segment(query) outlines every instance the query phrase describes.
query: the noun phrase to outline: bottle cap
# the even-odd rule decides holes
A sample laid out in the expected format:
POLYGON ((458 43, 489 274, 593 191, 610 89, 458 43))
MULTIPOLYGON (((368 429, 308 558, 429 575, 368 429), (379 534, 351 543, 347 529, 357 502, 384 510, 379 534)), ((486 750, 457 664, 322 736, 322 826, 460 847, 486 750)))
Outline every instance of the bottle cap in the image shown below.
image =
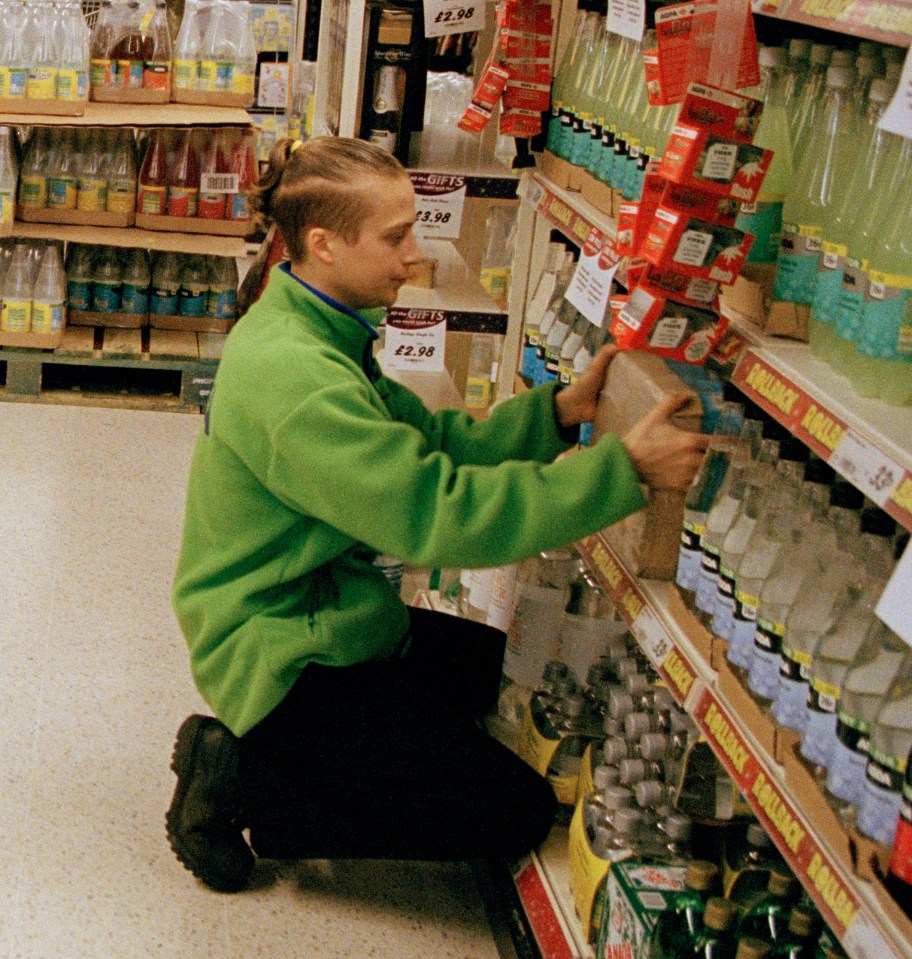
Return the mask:
POLYGON ((651 731, 652 727, 650 714, 643 712, 634 712, 627 715, 624 719, 624 730, 629 739, 634 740, 638 740, 645 734, 651 731))
POLYGON ((613 737, 605 740, 602 749, 602 755, 608 765, 617 765, 620 761, 628 756, 628 747, 626 742, 623 738, 617 737, 613 737))
POLYGON ((643 735, 640 740, 640 754, 644 759, 653 761, 661 759, 667 755, 669 751, 669 737, 663 733, 651 732, 643 735))
POLYGON ((756 848, 767 848, 772 845, 772 841, 761 825, 757 823, 751 823, 748 827, 746 833, 746 840, 749 845, 756 848))
POLYGON ((863 78, 870 79, 882 74, 883 70, 882 65, 878 57, 873 56, 859 55, 854 62, 854 68, 858 76, 863 78))
POLYGON ((825 461, 818 456, 812 455, 806 462, 804 473, 804 480, 809 483, 829 485, 833 483, 836 475, 834 469, 825 461))
POLYGON ((595 687, 602 684, 608 677, 608 670, 606 665, 601 663, 595 663, 588 668, 586 681, 587 685, 595 687))
POLYGON ((732 925, 737 909, 736 904, 720 897, 712 897, 707 901, 704 917, 704 924, 717 931, 727 930, 732 925))
POLYGON ((654 808, 663 802, 665 796, 665 792, 661 783, 657 780, 648 780, 640 781, 635 784, 633 789, 634 795, 639 806, 645 809, 654 808))
POLYGON ((629 807, 622 807, 617 809, 614 818, 614 823, 616 831, 625 836, 630 836, 640 827, 644 820, 643 814, 639 810, 629 807))
POLYGON ((809 937, 814 933, 817 922, 817 918, 813 912, 800 906, 796 906, 792 911, 789 920, 788 930, 797 937, 809 937))
POLYGON ((638 783, 645 779, 648 773, 646 763, 640 759, 632 759, 628 758, 620 761, 618 766, 619 776, 619 780, 623 785, 628 786, 638 783))
POLYGON ((686 841, 690 838, 692 830, 692 822, 689 817, 681 813, 672 813, 664 819, 664 832, 673 842, 682 843, 686 841))
POLYGON ((618 690, 614 690, 609 696, 609 715, 615 719, 620 720, 634 709, 634 704, 632 696, 629 693, 618 690))
POLYGON ((782 47, 764 46, 759 53, 759 66, 777 69, 786 67, 788 62, 788 52, 782 47))
POLYGON ((662 710, 666 711, 676 709, 676 703, 669 689, 663 685, 653 687, 653 708, 656 710, 662 710))
POLYGON ((706 860, 691 860, 687 866, 684 881, 688 888, 699 891, 705 891, 711 889, 718 881, 720 870, 714 863, 706 860))
POLYGON ((607 807, 612 810, 618 810, 624 808, 631 808, 634 800, 634 795, 630 790, 618 784, 609 787, 605 792, 605 803, 607 807))
POLYGON ((797 885, 796 879, 791 875, 775 871, 771 873, 768 884, 768 891, 772 894, 778 896, 786 896, 791 894, 797 885))
POLYGON ((771 953, 772 948, 770 944, 758 939, 751 937, 745 937, 739 941, 735 959, 766 959, 771 953))
POLYGON ((809 448, 802 442, 794 436, 789 435, 781 441, 779 455, 780 459, 795 462, 806 462, 810 454, 809 448))
POLYGON ((856 510, 861 508, 864 501, 864 497, 862 493, 850 483, 843 481, 836 481, 831 488, 830 497, 830 505, 846 509, 856 510))
POLYGON ((851 66, 841 65, 829 66, 827 70, 826 85, 828 89, 847 90, 852 86, 854 80, 854 72, 851 66))
MULTIPOLYGON (((621 736, 623 732, 622 724, 614 717, 609 715, 604 718, 602 725, 602 729, 607 738, 621 736)), ((610 701, 610 696, 614 694, 615 690, 613 688, 609 693, 609 703, 610 701)))
POLYGON ((595 789, 604 794, 608 788, 618 783, 619 779, 619 773, 616 767, 600 764, 593 770, 593 781, 595 789))
POLYGON ((631 695, 636 696, 645 692, 650 689, 651 685, 650 678, 646 674, 639 672, 628 674, 624 679, 624 684, 626 689, 631 695))
POLYGON ((631 675, 638 674, 640 665, 639 660, 634 656, 626 656, 619 661, 617 665, 617 671, 622 680, 631 675))
POLYGON ((813 44, 811 50, 810 58, 812 65, 820 66, 829 64, 833 51, 833 47, 828 44, 813 44))
POLYGON ((861 517, 861 532, 878 536, 889 537, 895 534, 896 528, 896 523, 891 517, 878 507, 870 507, 862 510, 861 517))
POLYGON ((896 83, 892 80, 885 78, 878 78, 873 80, 869 92, 869 98, 874 101, 880 103, 888 103, 892 98, 896 90, 896 83))

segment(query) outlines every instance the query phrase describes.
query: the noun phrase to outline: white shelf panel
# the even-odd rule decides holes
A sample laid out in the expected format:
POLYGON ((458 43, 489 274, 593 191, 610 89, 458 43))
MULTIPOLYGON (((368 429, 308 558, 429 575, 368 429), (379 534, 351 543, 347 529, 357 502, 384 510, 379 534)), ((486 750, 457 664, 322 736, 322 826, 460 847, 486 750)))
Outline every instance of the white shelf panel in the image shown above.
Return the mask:
POLYGON ((124 127, 209 126, 250 126, 250 117, 243 108, 203 106, 176 103, 154 104, 101 103, 90 101, 86 106, 86 113, 81 116, 58 116, 9 113, 0 113, 0 124, 26 126, 30 125, 49 126, 120 126, 124 127))

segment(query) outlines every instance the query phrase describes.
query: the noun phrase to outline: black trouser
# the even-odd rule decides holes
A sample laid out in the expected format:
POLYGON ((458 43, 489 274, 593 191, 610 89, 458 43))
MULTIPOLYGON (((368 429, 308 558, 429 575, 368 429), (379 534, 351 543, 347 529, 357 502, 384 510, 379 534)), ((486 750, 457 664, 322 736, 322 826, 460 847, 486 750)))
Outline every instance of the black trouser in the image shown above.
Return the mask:
POLYGON ((264 720, 240 739, 241 772, 252 847, 261 856, 280 858, 380 858, 450 860, 520 857, 547 837, 557 806, 550 786, 515 755, 480 729, 477 720, 496 705, 505 636, 496 630, 442 614, 410 608, 412 641, 408 652, 399 659, 338 668, 308 665, 284 701, 264 720))

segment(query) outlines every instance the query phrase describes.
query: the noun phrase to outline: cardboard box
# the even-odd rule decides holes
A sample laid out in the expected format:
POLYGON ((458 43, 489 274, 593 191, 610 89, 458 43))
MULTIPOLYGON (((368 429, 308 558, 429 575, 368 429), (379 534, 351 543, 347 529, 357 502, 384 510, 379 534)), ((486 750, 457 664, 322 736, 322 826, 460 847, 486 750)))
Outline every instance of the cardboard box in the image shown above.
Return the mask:
POLYGON ((409 277, 404 286, 423 289, 433 289, 435 285, 436 272, 438 261, 434 259, 429 258, 413 265, 409 269, 409 277))
POLYGON ((195 332, 228 334, 236 320, 228 319, 221 319, 207 316, 193 317, 178 315, 172 315, 150 314, 148 318, 149 325, 152 329, 187 332, 195 332))
POLYGON ((136 214, 132 212, 119 212, 72 210, 47 207, 43 208, 25 207, 18 205, 15 218, 23 222, 32 222, 86 226, 121 227, 132 227, 136 221, 136 214))
POLYGON ((36 99, 0 97, 0 113, 10 113, 28 115, 75 116, 81 116, 85 114, 87 100, 82 100, 36 99))
POLYGON ((0 331, 0 346, 42 349, 55 349, 62 343, 66 328, 58 332, 50 334, 41 334, 29 332, 20 332, 0 331))
POLYGON ((610 186, 599 180, 587 170, 582 173, 580 191, 583 198, 609 217, 615 215, 613 204, 613 192, 610 186))
POLYGON ((782 301, 773 301, 770 306, 765 328, 770 335, 791 338, 803 342, 808 342, 809 334, 810 309, 808 305, 782 301))
POLYGON ((542 153, 542 173, 557 186, 564 189, 569 188, 572 166, 573 165, 547 150, 542 153))
POLYGON ((668 612, 678 626, 702 658, 706 666, 710 666, 712 659, 712 634, 686 605, 680 591, 679 587, 673 585, 669 593, 668 612))
POLYGON ((246 108, 253 105, 253 94, 236 93, 231 91, 219 91, 207 92, 183 90, 172 87, 170 96, 172 102, 199 105, 246 108))
POLYGON ((620 863, 613 863, 608 874, 606 898, 607 918, 600 923, 597 959, 614 959, 619 956, 635 959, 647 959, 650 939, 660 915, 673 905, 674 898, 684 887, 685 867, 660 865, 632 860, 620 863))
POLYGON ((892 852, 892 847, 885 846, 863 835, 853 828, 849 834, 849 840, 853 850, 855 874, 861 879, 872 882, 886 876, 888 871, 892 852))
MULTIPOLYGON (((682 391, 689 394, 691 400, 671 418, 674 425, 689 431, 699 432, 703 408, 696 393, 686 387, 682 380, 670 371, 664 361, 658 356, 633 351, 619 353, 611 363, 598 404, 593 426, 593 443, 608 431, 623 436, 669 393, 682 391)), ((603 534, 632 575, 671 580, 677 567, 685 492, 672 490, 653 490, 643 486, 647 504, 643 510, 609 527, 603 534)))
POLYGON ((109 86, 91 86, 90 91, 90 100, 97 102, 128 103, 148 104, 153 103, 157 104, 170 102, 171 98, 170 83, 168 89, 149 89, 140 87, 132 88, 109 86))
POLYGON ((222 220, 137 213, 136 218, 136 227, 143 229, 171 232, 183 232, 221 236, 243 237, 252 232, 254 228, 252 220, 222 220))
POLYGON ((68 310, 68 324, 75 326, 92 327, 99 326, 123 329, 139 329, 149 324, 149 314, 106 313, 91 311, 84 311, 68 310))
POLYGON ((587 171, 582 167, 572 163, 569 163, 568 189, 577 192, 581 190, 583 174, 587 171))
POLYGON ((717 687, 733 711, 739 718, 744 727, 750 731, 754 738, 771 759, 775 758, 776 750, 775 746, 777 729, 771 717, 765 713, 730 666, 727 659, 722 658, 715 667, 718 671, 717 687))

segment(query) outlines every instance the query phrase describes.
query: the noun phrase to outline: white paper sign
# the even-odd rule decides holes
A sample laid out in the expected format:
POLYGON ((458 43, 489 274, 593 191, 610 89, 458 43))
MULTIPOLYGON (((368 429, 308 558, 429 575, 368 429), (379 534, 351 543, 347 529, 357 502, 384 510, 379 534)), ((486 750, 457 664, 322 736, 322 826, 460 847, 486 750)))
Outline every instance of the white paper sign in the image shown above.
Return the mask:
POLYGON ((912 647, 912 541, 906 545, 904 552, 891 577, 876 607, 876 612, 880 619, 908 644, 912 647))
POLYGON ((831 465, 864 493, 880 507, 884 506, 904 475, 904 470, 883 453, 852 430, 847 428, 830 459, 831 465))
POLYGON ((417 237, 440 239, 454 239, 459 237, 466 194, 466 177, 415 172, 410 174, 416 197, 416 218, 415 233, 417 237))
POLYGON ((653 665, 657 668, 663 663, 673 647, 667 633, 650 608, 644 607, 639 613, 630 627, 639 644, 653 665))
POLYGON ((600 233, 593 231, 585 243, 565 297, 573 305, 592 323, 599 327, 603 326, 608 306, 612 282, 619 263, 609 245, 602 246, 600 233))
POLYGON ((400 311, 393 309, 387 317, 385 337, 383 365, 389 368, 428 372, 443 372, 445 356, 446 311, 418 309, 400 311))
POLYGON ((644 34, 645 14, 645 0, 609 0, 606 27, 608 31, 641 42, 644 34))
POLYGON ((425 37, 431 37, 475 31, 484 30, 486 0, 435 0, 424 0, 425 37))
POLYGON ((912 137, 912 58, 907 53, 903 69, 896 92, 891 102, 879 120, 878 126, 883 129, 907 138, 912 137))

